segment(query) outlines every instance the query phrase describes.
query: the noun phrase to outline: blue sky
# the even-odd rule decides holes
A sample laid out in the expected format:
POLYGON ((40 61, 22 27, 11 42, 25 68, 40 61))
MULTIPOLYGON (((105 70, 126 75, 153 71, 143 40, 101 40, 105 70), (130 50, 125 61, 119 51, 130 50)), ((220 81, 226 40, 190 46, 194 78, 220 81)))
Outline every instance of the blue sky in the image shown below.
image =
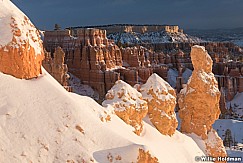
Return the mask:
POLYGON ((60 24, 62 28, 71 26, 90 25, 98 25, 118 23, 147 24, 176 24, 185 29, 201 29, 224 28, 232 28, 243 27, 243 0, 12 0, 32 21, 39 29, 53 29, 55 23, 60 24))

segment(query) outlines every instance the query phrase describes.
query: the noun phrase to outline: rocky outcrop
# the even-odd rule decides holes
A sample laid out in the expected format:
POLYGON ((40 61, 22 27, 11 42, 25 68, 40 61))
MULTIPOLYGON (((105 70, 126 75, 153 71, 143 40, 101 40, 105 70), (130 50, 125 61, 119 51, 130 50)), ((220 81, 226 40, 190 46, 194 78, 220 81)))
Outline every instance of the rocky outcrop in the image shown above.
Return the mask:
POLYGON ((139 155, 137 161, 137 163, 159 163, 158 159, 155 157, 151 156, 151 155, 148 150, 146 153, 143 149, 139 149, 139 155))
POLYGON ((11 1, 4 2, 0 1, 0 10, 5 12, 0 12, 0 37, 1 35, 0 44, 0 71, 4 73, 9 74, 18 78, 25 79, 30 79, 38 76, 41 72, 41 64, 44 57, 43 49, 38 30, 34 26, 28 18, 17 8, 13 5, 11 1), (11 12, 15 9, 15 13, 11 12))
POLYGON ((111 105, 115 110, 116 115, 122 119, 125 122, 135 128, 134 132, 139 136, 143 129, 142 119, 147 115, 148 110, 148 106, 146 101, 142 100, 142 95, 137 90, 133 88, 128 84, 120 80, 118 80, 112 88, 111 88, 106 95, 106 100, 101 105, 106 106, 111 105))
POLYGON ((68 73, 68 69, 67 64, 64 64, 65 53, 64 52, 61 47, 57 47, 54 53, 53 58, 51 57, 50 53, 45 51, 45 59, 43 60, 43 64, 42 64, 45 69, 46 70, 62 85, 69 91, 71 91, 71 88, 68 83, 69 75, 66 73, 68 73))
POLYGON ((181 90, 178 101, 180 109, 179 112, 179 116, 181 120, 181 131, 185 133, 194 133, 202 138, 205 142, 208 155, 213 156, 226 156, 226 153, 223 144, 222 140, 218 137, 217 133, 213 130, 212 125, 219 117, 220 113, 219 104, 220 96, 220 92, 218 88, 218 84, 212 72, 212 66, 213 62, 211 58, 203 46, 192 46, 191 55, 192 62, 194 69, 192 75, 187 84, 185 88, 181 90), (214 143, 209 143, 213 141, 211 140, 214 140, 214 143))
POLYGON ((148 112, 150 120, 153 124, 159 131, 161 133, 164 135, 169 135, 169 136, 173 135, 177 127, 178 123, 174 109, 176 105, 176 94, 173 88, 165 81, 156 74, 152 74, 149 78, 146 83, 139 88, 138 89, 142 94, 143 99, 147 101, 148 103, 148 112))

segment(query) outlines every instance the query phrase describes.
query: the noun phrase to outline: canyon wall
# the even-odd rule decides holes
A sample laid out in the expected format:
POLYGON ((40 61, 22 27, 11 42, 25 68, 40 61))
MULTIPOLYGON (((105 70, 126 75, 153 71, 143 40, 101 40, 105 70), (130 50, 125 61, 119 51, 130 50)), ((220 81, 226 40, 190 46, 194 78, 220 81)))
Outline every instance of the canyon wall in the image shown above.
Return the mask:
MULTIPOLYGON (((183 75, 188 69, 193 70, 190 54, 190 49, 195 44, 189 43, 168 43, 149 45, 122 48, 117 47, 112 40, 107 39, 105 30, 95 29, 77 29, 74 34, 69 30, 45 31, 44 44, 47 51, 51 52, 52 57, 57 46, 61 46, 65 54, 65 62, 68 66, 70 72, 80 78, 83 83, 89 85, 94 89, 98 91, 100 96, 101 102, 105 97, 106 92, 113 86, 116 81, 120 79, 132 85, 139 83, 145 83, 152 73, 156 73, 165 80, 168 81, 168 72, 172 69, 177 71, 178 75, 175 80, 176 84, 172 87, 176 88, 176 93, 179 93, 186 81, 183 77, 183 75)), ((242 54, 242 49, 231 43, 219 43, 208 42, 199 44, 204 45, 213 60, 213 72, 218 82, 218 87, 226 92, 222 96, 222 101, 229 101, 239 92, 243 92, 243 63, 229 60, 228 56, 232 56, 242 54)), ((224 102, 220 102, 220 106, 222 113, 229 114, 231 113, 225 112, 224 102)))

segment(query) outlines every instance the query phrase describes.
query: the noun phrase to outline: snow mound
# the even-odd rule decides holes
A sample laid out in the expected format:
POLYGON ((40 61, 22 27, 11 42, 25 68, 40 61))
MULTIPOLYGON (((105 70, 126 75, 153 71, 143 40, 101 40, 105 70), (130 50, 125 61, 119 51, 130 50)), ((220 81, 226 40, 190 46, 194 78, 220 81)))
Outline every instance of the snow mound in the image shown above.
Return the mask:
POLYGON ((23 45, 24 44, 29 43, 31 47, 35 49, 35 55, 42 54, 42 42, 40 39, 39 33, 38 31, 31 22, 25 14, 21 11, 9 0, 1 0, 0 3, 0 33, 1 38, 0 39, 0 48, 9 45, 13 47, 17 48, 23 45), (13 43, 12 40, 16 40, 13 43))
POLYGON ((143 149, 158 158, 159 162, 165 163, 169 162, 173 163, 182 162, 194 162, 195 156, 205 155, 203 153, 192 139, 178 131, 171 137, 162 135, 150 124, 149 120, 143 121, 144 125, 144 130, 141 136, 134 134, 130 126, 126 125, 120 118, 110 112, 111 109, 102 107, 89 97, 80 96, 73 93, 68 92, 43 69, 43 73, 39 78, 30 80, 22 80, 0 73, 0 143, 0 154, 1 162, 9 163, 16 162, 110 162, 136 162, 139 149, 143 149), (108 116, 109 113, 111 120, 107 122, 102 122, 100 118, 108 116))

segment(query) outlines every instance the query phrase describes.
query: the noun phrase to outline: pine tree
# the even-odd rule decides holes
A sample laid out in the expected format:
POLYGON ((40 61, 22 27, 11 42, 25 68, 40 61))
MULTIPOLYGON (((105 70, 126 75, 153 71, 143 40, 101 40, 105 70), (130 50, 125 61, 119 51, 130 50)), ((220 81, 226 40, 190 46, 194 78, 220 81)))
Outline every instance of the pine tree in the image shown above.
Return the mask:
POLYGON ((233 145, 233 141, 231 133, 231 130, 229 129, 227 129, 225 133, 225 137, 223 141, 224 145, 224 146, 229 147, 231 147, 233 145))

